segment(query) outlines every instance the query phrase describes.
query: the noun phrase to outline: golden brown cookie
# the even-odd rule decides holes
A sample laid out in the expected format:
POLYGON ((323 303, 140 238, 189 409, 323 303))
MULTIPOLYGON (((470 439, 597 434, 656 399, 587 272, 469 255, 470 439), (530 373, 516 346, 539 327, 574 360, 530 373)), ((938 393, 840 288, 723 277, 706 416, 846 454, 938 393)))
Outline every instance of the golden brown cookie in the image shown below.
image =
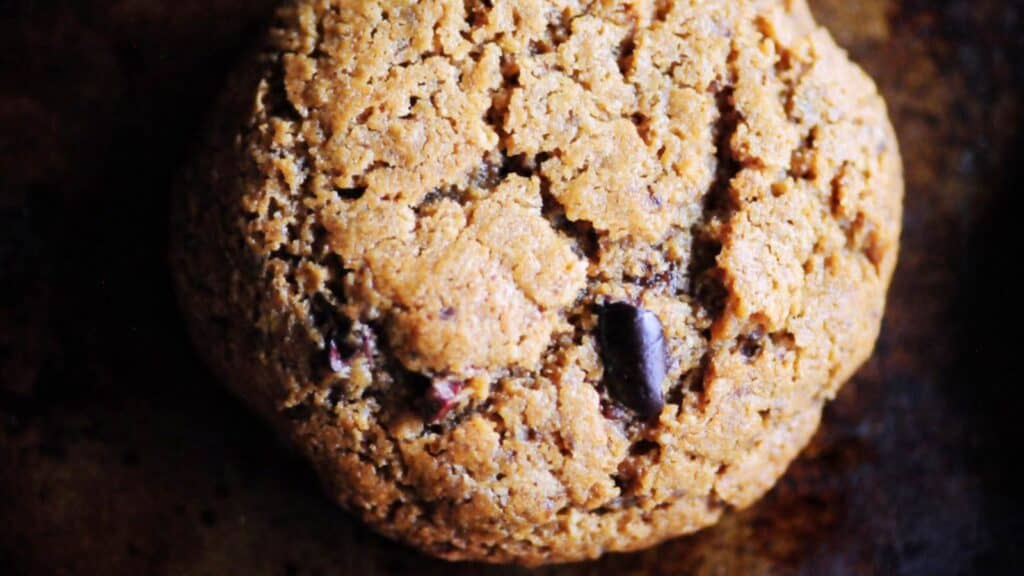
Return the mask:
POLYGON ((868 355, 875 341, 897 252, 903 187, 897 143, 876 87, 814 22, 803 0, 635 1, 395 1, 293 0, 281 9, 265 48, 234 77, 176 206, 173 256, 181 298, 198 345, 224 380, 274 424, 315 464, 331 496, 381 532, 446 558, 537 563, 572 560, 639 548, 709 525, 730 507, 745 507, 767 491, 815 431, 824 404, 868 355))

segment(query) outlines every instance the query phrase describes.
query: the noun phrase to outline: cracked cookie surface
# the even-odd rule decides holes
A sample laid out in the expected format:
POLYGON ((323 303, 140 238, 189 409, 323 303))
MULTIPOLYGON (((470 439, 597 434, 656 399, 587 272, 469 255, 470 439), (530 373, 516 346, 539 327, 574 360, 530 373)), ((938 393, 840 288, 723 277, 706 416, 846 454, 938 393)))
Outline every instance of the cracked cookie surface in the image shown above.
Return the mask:
POLYGON ((712 524, 726 508, 748 506, 769 488, 814 432, 825 403, 869 354, 877 334, 898 247, 903 189, 899 153, 883 102, 872 83, 813 21, 803 0, 616 2, 437 0, 406 2, 292 0, 281 9, 264 48, 233 77, 196 163, 187 171, 175 211, 173 254, 179 290, 195 339, 220 376, 285 434, 314 463, 331 496, 382 532, 446 558, 537 563, 595 557, 603 552, 638 548, 712 524), (665 366, 646 367, 644 402, 661 413, 639 414, 618 399, 602 359, 639 357, 602 351, 601 307, 626 305, 659 333, 653 340, 665 366))

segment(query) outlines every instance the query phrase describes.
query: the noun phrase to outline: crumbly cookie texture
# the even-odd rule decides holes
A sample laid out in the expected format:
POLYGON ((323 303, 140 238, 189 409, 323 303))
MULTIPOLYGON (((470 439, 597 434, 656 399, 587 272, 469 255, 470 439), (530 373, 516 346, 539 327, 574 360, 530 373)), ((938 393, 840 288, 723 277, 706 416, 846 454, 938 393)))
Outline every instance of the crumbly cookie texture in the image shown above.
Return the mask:
POLYGON ((876 87, 813 21, 804 0, 613 1, 452 0, 395 1, 292 0, 280 10, 265 48, 232 79, 198 159, 187 173, 175 211, 173 251, 180 294, 196 340, 222 378, 280 429, 315 464, 331 496, 381 532, 445 558, 533 564, 595 557, 604 552, 636 549, 707 526, 729 508, 747 506, 768 490, 816 429, 823 405, 868 356, 877 335, 898 246, 903 185, 897 143, 876 87), (624 338, 601 317, 609 307, 638 331, 624 338), (607 350, 611 342, 639 342, 644 351, 607 350), (631 398, 622 386, 646 386, 631 398))

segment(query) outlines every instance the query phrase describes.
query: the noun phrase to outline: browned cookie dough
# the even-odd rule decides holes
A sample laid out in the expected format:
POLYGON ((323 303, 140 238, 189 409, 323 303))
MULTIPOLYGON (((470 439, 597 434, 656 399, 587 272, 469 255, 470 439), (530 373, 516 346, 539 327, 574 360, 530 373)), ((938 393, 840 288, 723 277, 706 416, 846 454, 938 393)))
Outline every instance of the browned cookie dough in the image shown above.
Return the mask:
POLYGON ((813 21, 803 0, 618 2, 293 0, 281 9, 266 48, 232 81, 203 152, 189 173, 176 212, 174 253, 181 296, 199 346, 227 382, 282 430, 315 464, 332 496, 380 531, 447 558, 536 563, 594 557, 605 551, 635 549, 706 526, 728 508, 749 505, 769 488, 814 432, 824 404, 867 356, 877 335, 900 231, 902 184, 898 147, 875 86, 813 21))

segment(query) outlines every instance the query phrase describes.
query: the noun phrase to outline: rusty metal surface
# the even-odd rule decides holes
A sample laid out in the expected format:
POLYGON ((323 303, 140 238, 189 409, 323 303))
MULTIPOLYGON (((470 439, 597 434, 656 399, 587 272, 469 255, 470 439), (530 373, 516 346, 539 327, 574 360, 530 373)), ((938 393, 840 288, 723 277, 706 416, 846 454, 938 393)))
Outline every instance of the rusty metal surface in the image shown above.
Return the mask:
MULTIPOLYGON (((83 0, 75 2, 15 0, 0 4, 0 502, 0 574, 518 574, 521 569, 443 564, 375 536, 322 499, 310 471, 280 446, 260 422, 211 380, 190 349, 175 308, 163 257, 168 188, 226 71, 268 18, 271 0, 83 0)), ((599 562, 544 569, 543 574, 1013 574, 1024 560, 1019 475, 1014 474, 1021 403, 1012 357, 1013 327, 989 330, 1009 321, 1016 291, 1005 270, 1016 262, 1010 194, 1018 187, 1024 4, 1015 0, 815 0, 813 9, 877 80, 889 101, 905 156, 908 193, 903 253, 877 353, 832 405, 812 445, 766 500, 706 531, 638 554, 609 556, 599 562)))

